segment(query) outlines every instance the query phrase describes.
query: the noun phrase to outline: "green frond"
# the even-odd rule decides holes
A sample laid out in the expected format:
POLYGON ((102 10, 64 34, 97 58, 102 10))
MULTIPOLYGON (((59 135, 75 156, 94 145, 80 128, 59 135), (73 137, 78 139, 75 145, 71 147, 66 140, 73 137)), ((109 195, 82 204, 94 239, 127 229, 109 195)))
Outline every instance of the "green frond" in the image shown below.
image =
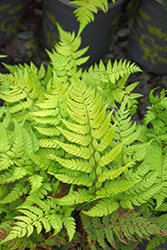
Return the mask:
POLYGON ((90 173, 92 171, 92 167, 89 161, 85 160, 77 159, 65 159, 58 157, 54 155, 49 155, 49 158, 53 159, 60 163, 63 167, 68 169, 82 171, 80 172, 90 173))
POLYGON ((112 213, 119 208, 119 205, 117 201, 113 201, 112 199, 106 198, 105 199, 98 201, 94 207, 93 207, 89 210, 88 211, 84 211, 82 210, 83 213, 89 216, 93 217, 97 216, 100 217, 105 216, 112 213))
POLYGON ((10 107, 9 109, 11 114, 16 114, 18 112, 31 108, 32 104, 33 106, 33 102, 30 98, 26 98, 26 100, 24 99, 23 101, 19 101, 19 103, 14 105, 15 106, 10 107))
MULTIPOLYGON (((25 202, 24 203, 24 204, 28 203, 26 204, 37 204, 37 202, 40 198, 40 200, 45 199, 49 192, 50 193, 52 191, 51 184, 49 183, 43 182, 41 186, 32 193, 31 194, 31 195, 27 197, 25 202)), ((41 207, 41 204, 40 205, 41 207)))
POLYGON ((60 132, 58 128, 52 127, 48 128, 47 126, 46 128, 34 126, 38 131, 40 133, 43 135, 50 136, 59 136, 60 134, 60 132))
POLYGON ((56 140, 52 139, 39 139, 39 146, 45 148, 59 148, 59 145, 56 140))
POLYGON ((82 135, 71 132, 70 132, 59 127, 58 128, 64 136, 64 137, 70 141, 78 144, 83 146, 87 146, 90 145, 91 141, 91 139, 90 135, 82 135))
POLYGON ((118 177, 123 173, 126 168, 134 164, 134 162, 131 162, 129 163, 124 166, 114 170, 110 169, 112 170, 107 170, 107 169, 102 172, 102 173, 98 178, 99 181, 102 182, 103 182, 108 179, 112 180, 117 178, 118 177))
POLYGON ((118 179, 118 180, 114 181, 116 180, 110 182, 110 183, 103 188, 100 189, 96 191, 96 194, 99 196, 113 196, 119 193, 120 193, 124 192, 132 187, 141 180, 129 181, 118 179))
POLYGON ((51 215, 46 215, 46 217, 54 230, 54 235, 58 234, 61 230, 62 228, 62 221, 60 216, 56 214, 49 214, 51 215))
POLYGON ((85 83, 89 86, 91 86, 95 89, 97 89, 102 99, 103 106, 106 102, 111 106, 117 108, 116 102, 121 104, 124 101, 127 105, 130 110, 130 113, 133 114, 136 112, 138 101, 134 98, 138 98, 142 96, 141 94, 136 94, 129 92, 131 91, 136 87, 138 83, 133 83, 125 87, 127 80, 131 73, 141 71, 139 67, 134 64, 131 64, 125 60, 124 61, 120 60, 119 62, 115 61, 112 66, 110 59, 106 67, 101 60, 99 64, 100 65, 95 64, 94 69, 92 65, 89 70, 84 72, 83 75, 83 79, 85 83))
MULTIPOLYGON (((91 120, 90 124, 92 128, 96 128, 92 131, 92 136, 96 139, 100 139, 107 131, 109 127, 111 122, 111 117, 112 113, 111 111, 103 122, 105 111, 106 113, 106 107, 104 107, 104 109, 92 120, 91 120)), ((114 134, 114 131, 113 132, 114 134)))
POLYGON ((29 189, 30 188, 25 186, 25 181, 20 182, 22 181, 18 182, 17 182, 10 193, 8 193, 4 199, 0 200, 0 202, 1 204, 10 203, 16 200, 24 194, 27 194, 29 190, 29 189))
POLYGON ((40 124, 48 124, 56 126, 57 125, 60 123, 60 116, 56 116, 58 117, 32 117, 33 120, 40 124))
POLYGON ((29 132, 27 130, 23 129, 23 131, 25 142, 25 152, 28 154, 33 154, 38 151, 39 147, 39 143, 37 137, 34 132, 30 129, 29 132))
POLYGON ((114 161, 117 157, 121 151, 123 147, 123 143, 121 143, 119 144, 110 151, 105 153, 99 160, 100 161, 97 161, 100 166, 103 167, 109 164, 109 163, 114 161))
POLYGON ((72 112, 71 110, 67 108, 67 110, 69 114, 70 117, 76 122, 82 125, 84 125, 88 124, 88 118, 86 114, 86 116, 81 113, 72 112))
POLYGON ((5 126, 3 127, 7 129, 11 122, 11 115, 8 108, 7 110, 6 108, 5 113, 5 117, 3 118, 2 125, 5 126))
POLYGON ((136 195, 132 196, 131 201, 134 205, 139 206, 142 204, 146 203, 150 198, 154 197, 155 194, 159 192, 162 188, 162 185, 156 185, 143 192, 138 193, 138 195, 136 192, 136 195))
POLYGON ((59 33, 60 42, 55 45, 55 51, 52 51, 52 53, 48 51, 47 52, 52 62, 53 68, 54 69, 55 67, 56 71, 56 75, 64 82, 65 82, 70 79, 69 78, 70 74, 71 76, 70 70, 75 70, 76 73, 76 67, 79 66, 87 61, 89 57, 82 57, 88 49, 88 47, 78 50, 81 44, 81 38, 82 37, 78 36, 75 37, 74 31, 73 33, 67 32, 62 29, 58 23, 57 22, 57 26, 59 33))
POLYGON ((77 204, 81 203, 88 202, 93 199, 94 199, 94 195, 92 195, 92 194, 87 191, 89 190, 87 190, 83 188, 84 189, 78 189, 78 191, 74 191, 73 193, 70 193, 62 198, 58 200, 58 204, 63 205, 70 205, 77 204))
POLYGON ((10 148, 10 143, 8 133, 3 124, 4 123, 0 123, 0 150, 1 154, 3 152, 7 152, 10 148))
POLYGON ((5 181, 6 183, 13 182, 17 180, 22 179, 25 175, 26 177, 27 172, 28 172, 26 168, 24 167, 26 166, 21 166, 19 167, 15 167, 13 170, 12 175, 5 179, 5 181))
POLYGON ((38 175, 33 175, 29 177, 28 180, 31 184, 31 189, 30 194, 34 192, 39 188, 42 186, 43 180, 44 178, 42 176, 38 175))
POLYGON ((72 217, 64 217, 63 219, 63 223, 66 229, 67 233, 69 237, 69 241, 70 241, 72 240, 75 233, 76 228, 76 224, 74 218, 72 217))
MULTIPOLYGON (((35 154, 33 155, 29 154, 29 158, 36 164, 36 170, 39 169, 37 170, 41 169, 39 170, 45 170, 51 166, 52 166, 52 162, 48 159, 47 158, 40 155, 35 155, 35 154)), ((34 177, 38 178, 37 176, 34 177)))
POLYGON ((50 231, 51 230, 51 226, 49 222, 45 217, 41 217, 40 220, 43 225, 45 229, 46 233, 50 231))
POLYGON ((0 171, 2 171, 9 168, 9 167, 13 165, 13 162, 9 156, 5 154, 1 154, 0 157, 0 171))
POLYGON ((58 106, 57 108, 53 109, 47 109, 43 110, 30 113, 30 115, 34 115, 40 117, 52 116, 56 116, 59 112, 58 106))
POLYGON ((101 142, 94 148, 98 151, 101 152, 107 148, 110 144, 114 137, 115 129, 116 124, 114 124, 114 125, 110 127, 110 128, 107 132, 101 139, 101 142))
POLYGON ((64 150, 70 154, 75 155, 73 156, 79 157, 85 159, 90 159, 91 155, 92 157, 92 153, 93 153, 91 148, 82 147, 82 146, 80 147, 76 146, 73 144, 63 143, 55 140, 56 143, 61 146, 64 150))
POLYGON ((13 142, 11 150, 12 154, 13 157, 16 158, 21 158, 21 157, 24 153, 25 146, 24 133, 23 135, 22 125, 18 124, 17 121, 13 121, 15 122, 15 126, 13 138, 13 142))
POLYGON ((113 246, 116 250, 116 247, 114 243, 114 238, 113 231, 112 231, 110 226, 108 225, 109 226, 105 226, 104 230, 106 237, 107 241, 111 244, 112 248, 113 246))
POLYGON ((8 171, 3 172, 5 173, 1 173, 0 178, 0 184, 5 184, 7 179, 11 180, 9 179, 11 179, 13 175, 13 171, 10 170, 8 171))
POLYGON ((18 89, 17 88, 18 93, 16 95, 16 91, 5 91, 0 94, 0 98, 4 100, 5 102, 12 103, 20 101, 23 99, 25 99, 27 96, 27 94, 23 92, 24 93, 19 93, 22 91, 18 89))
POLYGON ((88 134, 89 130, 89 128, 88 124, 84 125, 77 124, 69 122, 65 120, 62 120, 62 121, 66 126, 68 129, 76 133, 81 134, 83 135, 88 134))
MULTIPOLYGON (((62 182, 66 183, 71 184, 81 185, 89 187, 92 186, 93 182, 90 179, 88 175, 81 173, 80 176, 74 176, 76 177, 60 174, 53 174, 56 178, 62 182)), ((48 172, 51 174, 53 173, 48 172)))
POLYGON ((81 32, 91 21, 94 21, 94 13, 96 14, 98 12, 98 8, 100 8, 105 12, 109 11, 108 10, 108 1, 106 0, 96 0, 98 1, 90 0, 85 0, 81 1, 75 0, 70 2, 72 3, 70 4, 74 4, 80 6, 74 12, 76 15, 77 19, 80 23, 81 28, 81 32))
POLYGON ((95 232, 97 237, 97 241, 102 248, 105 249, 106 249, 107 245, 106 241, 105 240, 105 236, 103 228, 99 228, 101 229, 97 229, 95 232))

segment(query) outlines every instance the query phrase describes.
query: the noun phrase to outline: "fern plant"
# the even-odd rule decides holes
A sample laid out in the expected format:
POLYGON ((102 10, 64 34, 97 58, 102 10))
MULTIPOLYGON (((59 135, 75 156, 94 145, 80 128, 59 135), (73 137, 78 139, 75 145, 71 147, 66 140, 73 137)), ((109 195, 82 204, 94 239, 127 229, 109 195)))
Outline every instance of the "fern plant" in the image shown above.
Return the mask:
MULTIPOLYGON (((102 9, 102 11, 106 13, 108 10, 108 0, 95 0, 97 1, 91 0, 73 0, 69 3, 77 5, 78 7, 74 12, 80 25, 79 30, 79 34, 83 31, 86 26, 91 22, 94 21, 94 13, 95 15, 98 11, 98 8, 102 9)), ((112 0, 113 3, 115 3, 115 0, 112 0)))
POLYGON ((159 98, 150 93, 152 104, 145 117, 143 126, 132 121, 132 115, 136 112, 138 94, 131 93, 138 83, 133 83, 127 86, 126 82, 131 73, 141 71, 138 66, 126 61, 115 61, 112 66, 110 60, 106 66, 101 62, 84 71, 77 67, 86 62, 87 58, 82 57, 86 49, 79 50, 81 39, 79 34, 69 33, 58 27, 60 34, 60 41, 53 52, 48 52, 52 64, 46 69, 42 65, 39 70, 34 64, 13 66, 5 66, 10 70, 9 74, 0 74, 0 97, 4 102, 4 106, 0 108, 0 216, 0 246, 4 249, 49 249, 53 246, 57 249, 134 249, 144 239, 150 241, 151 246, 156 245, 167 236, 166 221, 166 200, 167 196, 166 181, 166 102, 165 91, 162 91, 159 98), (152 219, 151 214, 159 215, 156 219, 152 219), (116 114, 112 111, 113 107, 117 110, 116 114), (150 236, 155 236, 151 242, 150 236))

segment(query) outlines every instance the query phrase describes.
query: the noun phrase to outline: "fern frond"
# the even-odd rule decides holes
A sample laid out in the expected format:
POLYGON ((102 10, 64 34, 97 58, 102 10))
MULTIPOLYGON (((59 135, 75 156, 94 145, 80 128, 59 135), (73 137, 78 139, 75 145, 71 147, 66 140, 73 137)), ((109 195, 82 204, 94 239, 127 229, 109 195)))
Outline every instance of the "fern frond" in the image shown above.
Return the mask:
POLYGON ((2 123, 0 123, 0 151, 1 153, 4 152, 8 151, 10 148, 10 144, 9 137, 7 131, 2 123))
POLYGON ((119 179, 115 181, 111 181, 110 183, 100 190, 100 189, 96 191, 96 194, 100 196, 110 196, 110 195, 112 196, 116 194, 124 192, 129 189, 141 180, 129 181, 119 179))
POLYGON ((80 172, 90 173, 92 170, 93 169, 91 165, 87 160, 75 159, 65 159, 58 157, 54 155, 49 155, 49 158, 54 159, 58 162, 64 167, 68 169, 82 171, 80 172))
POLYGON ((90 159, 91 155, 92 157, 92 152, 91 148, 82 147, 82 146, 80 147, 76 146, 73 144, 63 143, 55 140, 56 143, 60 146, 67 152, 70 154, 74 155, 74 156, 83 158, 84 159, 90 159))
POLYGON ((74 191, 73 193, 70 193, 64 197, 58 200, 58 204, 63 205, 70 205, 82 203, 87 202, 93 199, 94 199, 94 195, 92 195, 92 194, 87 191, 89 190, 87 190, 83 188, 84 189, 78 189, 78 191, 74 191))
POLYGON ((106 99, 110 107, 112 107, 118 108, 117 107, 116 102, 120 104, 121 104, 123 100, 127 105, 130 110, 130 113, 133 114, 135 113, 137 106, 138 103, 136 99, 142 96, 141 94, 135 94, 130 92, 136 87, 138 83, 134 83, 125 87, 128 78, 131 73, 141 71, 139 67, 134 64, 130 64, 130 62, 120 60, 119 62, 115 61, 112 66, 110 59, 106 67, 105 66, 101 60, 98 66, 96 63, 93 69, 92 65, 87 73, 86 70, 83 74, 83 79, 86 84, 93 87, 93 88, 98 90, 99 93, 102 98, 102 100, 103 106, 106 102, 106 99))
POLYGON ((15 124, 15 128, 13 138, 13 142, 11 150, 11 153, 13 153, 13 157, 16 158, 21 158, 24 153, 25 146, 24 133, 23 135, 22 125, 19 124, 15 121, 14 120, 15 124))
POLYGON ((65 124, 68 129, 79 134, 84 134, 82 135, 88 134, 89 130, 89 128, 88 124, 84 125, 77 124, 69 122, 65 120, 62 120, 64 124, 65 124))
POLYGON ((112 199, 106 198, 104 199, 97 202, 99 203, 95 203, 97 204, 89 210, 88 211, 84 211, 82 210, 83 213, 89 216, 93 217, 98 216, 96 217, 101 217, 112 213, 119 208, 119 205, 117 201, 113 201, 112 199))
POLYGON ((110 151, 105 153, 105 155, 104 155, 98 160, 98 164, 102 167, 104 167, 104 166, 109 164, 110 162, 114 161, 121 151, 123 147, 123 143, 121 143, 119 144, 110 151))
POLYGON ((17 180, 22 179, 25 175, 26 177, 27 172, 27 168, 26 170, 25 166, 20 167, 22 166, 18 167, 15 167, 13 170, 12 176, 8 177, 5 181, 6 183, 13 182, 17 180))
POLYGON ((32 115, 34 115, 40 117, 52 116, 56 116, 59 112, 58 106, 57 108, 53 109, 47 109, 43 110, 30 113, 32 115))
MULTIPOLYGON (((57 179, 65 183, 72 184, 81 185, 89 187, 92 186, 93 182, 90 179, 88 175, 81 173, 80 176, 74 176, 76 177, 70 176, 69 176, 61 174, 53 174, 57 179)), ((51 172, 48 173, 52 174, 51 172)))
POLYGON ((104 182, 105 180, 110 179, 110 180, 115 179, 121 175, 121 173, 123 173, 125 169, 131 165, 135 164, 133 163, 135 162, 131 162, 127 164, 126 165, 115 170, 107 170, 107 169, 104 171, 103 172, 98 178, 98 179, 100 182, 104 182))
POLYGON ((49 148, 59 148, 60 147, 56 140, 52 139, 40 139, 39 141, 39 145, 40 147, 49 148))
POLYGON ((82 135, 67 131, 59 127, 58 128, 64 136, 67 139, 72 142, 79 144, 83 146, 87 146, 90 145, 91 139, 92 138, 88 135, 82 135))
POLYGON ((94 20, 94 13, 97 13, 98 11, 97 7, 98 8, 100 8, 105 12, 109 11, 108 10, 108 1, 104 0, 97 0, 96 2, 93 0, 87 0, 83 1, 73 0, 75 1, 71 1, 71 3, 80 6, 74 12, 76 15, 77 19, 80 23, 81 28, 80 26, 81 32, 87 25, 87 24, 94 20))
POLYGON ((49 127, 46 128, 40 127, 35 126, 35 127, 38 131, 40 133, 43 135, 50 136, 59 136, 60 134, 60 133, 59 129, 58 129, 54 127, 47 128, 49 127))
MULTIPOLYGON (((45 170, 51 166, 52 164, 50 160, 41 156, 42 155, 33 155, 29 154, 30 159, 36 164, 36 170, 45 170)), ((34 176, 37 178, 40 176, 34 176)))
POLYGON ((16 200, 24 194, 27 194, 29 190, 29 189, 30 188, 25 186, 25 181, 18 181, 20 182, 16 182, 16 183, 12 190, 9 194, 7 194, 5 198, 0 201, 1 204, 10 203, 16 200))
POLYGON ((5 154, 2 154, 0 157, 0 171, 2 171, 9 168, 12 164, 13 166, 13 162, 9 156, 5 154))
POLYGON ((88 47, 78 50, 81 44, 81 38, 82 37, 78 36, 75 37, 74 31, 73 33, 67 32, 62 29, 58 23, 57 26, 59 32, 60 42, 55 45, 55 51, 51 51, 53 52, 51 54, 48 50, 47 52, 52 62, 53 68, 54 70, 55 68, 55 75, 63 81, 61 82, 65 82, 71 78, 69 77, 71 74, 70 70, 77 72, 76 67, 79 66, 87 61, 89 57, 82 57, 84 54, 88 49, 88 47))
POLYGON ((73 217, 64 217, 63 220, 62 220, 67 232, 67 233, 69 237, 69 241, 70 241, 72 240, 75 233, 76 225, 75 221, 73 217))
POLYGON ((34 192, 43 185, 42 184, 44 178, 42 176, 38 175, 32 175, 34 176, 30 176, 28 179, 31 184, 31 189, 30 194, 34 192))

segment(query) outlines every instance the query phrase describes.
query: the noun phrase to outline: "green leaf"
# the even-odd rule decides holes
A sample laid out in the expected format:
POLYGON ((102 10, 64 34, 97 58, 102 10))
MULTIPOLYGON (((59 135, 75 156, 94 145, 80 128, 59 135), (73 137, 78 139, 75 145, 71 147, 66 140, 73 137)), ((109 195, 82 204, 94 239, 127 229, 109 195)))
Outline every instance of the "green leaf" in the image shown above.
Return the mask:
POLYGON ((70 241, 72 240, 75 233, 76 228, 76 224, 74 218, 72 217, 67 217, 63 218, 63 223, 66 229, 67 233, 69 237, 69 241, 70 241))
MULTIPOLYGON (((53 174, 57 179, 65 183, 72 184, 81 185, 89 187, 92 186, 93 183, 90 179, 88 175, 82 173, 82 177, 80 176, 76 176, 74 177, 61 174, 53 174)), ((51 172, 48 173, 52 174, 51 172)))
POLYGON ((10 148, 10 144, 8 136, 8 133, 4 127, 2 123, 0 123, 0 152, 5 152, 9 150, 10 148))
POLYGON ((31 184, 31 189, 30 194, 34 192, 42 186, 44 177, 40 176, 41 175, 34 174, 34 175, 29 177, 28 179, 31 184))
POLYGON ((105 170, 98 178, 98 179, 100 182, 104 182, 105 180, 110 179, 110 180, 115 179, 121 175, 121 173, 123 173, 126 168, 134 164, 134 162, 131 162, 127 164, 126 165, 115 170, 105 170))
POLYGON ((114 161, 118 155, 121 151, 123 146, 123 143, 121 143, 119 144, 110 151, 106 153, 104 153, 106 154, 102 156, 98 162, 98 164, 102 167, 103 167, 108 164, 114 161))
POLYGON ((62 228, 62 221, 59 215, 53 214, 49 215, 46 216, 46 217, 49 221, 49 222, 53 228, 54 230, 54 235, 58 234, 62 228))
POLYGON ((49 158, 54 159, 58 162, 64 167, 68 169, 82 171, 80 172, 90 173, 92 170, 92 166, 90 166, 89 162, 87 160, 75 159, 64 159, 51 154, 50 153, 49 158))
POLYGON ((83 188, 84 189, 78 189, 78 191, 75 191, 63 197, 57 201, 59 203, 57 204, 64 205, 70 205, 82 203, 87 202, 95 198, 93 194, 89 193, 88 190, 87 190, 83 188))
POLYGON ((105 216, 112 213, 113 212, 119 208, 119 203, 110 199, 106 198, 102 200, 101 200, 96 203, 94 207, 87 211, 84 211, 82 210, 83 213, 89 216, 93 217, 97 216, 100 217, 105 216))
POLYGON ((59 145, 67 152, 78 157, 80 157, 84 159, 89 159, 92 155, 93 151, 88 148, 84 147, 80 147, 76 146, 73 144, 63 143, 55 140, 55 142, 59 145))
POLYGON ((15 126, 13 140, 13 144, 11 150, 13 153, 13 157, 17 158, 21 158, 24 153, 25 146, 25 142, 24 138, 23 129, 21 124, 17 124, 19 123, 15 120, 15 126))

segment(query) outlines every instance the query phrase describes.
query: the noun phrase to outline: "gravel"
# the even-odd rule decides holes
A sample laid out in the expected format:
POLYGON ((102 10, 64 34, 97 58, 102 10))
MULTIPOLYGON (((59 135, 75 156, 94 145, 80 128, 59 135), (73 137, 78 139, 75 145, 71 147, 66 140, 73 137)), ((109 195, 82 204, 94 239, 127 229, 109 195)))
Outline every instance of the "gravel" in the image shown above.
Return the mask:
MULTIPOLYGON (((18 32, 12 42, 0 47, 0 54, 7 54, 8 57, 0 61, 4 61, 8 64, 29 63, 31 60, 38 68, 42 62, 46 66, 48 62, 48 57, 43 46, 42 41, 42 20, 43 16, 42 5, 42 0, 28 0, 27 6, 18 32)), ((149 93, 153 88, 158 87, 160 88, 155 92, 158 93, 163 88, 167 88, 167 75, 162 75, 162 76, 150 74, 144 68, 143 71, 144 72, 132 74, 129 79, 128 83, 139 81, 140 82, 135 91, 144 95, 139 100, 139 107, 135 118, 141 122, 143 117, 146 112, 146 107, 150 105, 149 100, 149 93)), ((103 59, 106 64, 109 58, 113 61, 116 59, 125 59, 130 60, 128 52, 128 36, 130 32, 130 21, 124 20, 120 20, 120 21, 116 32, 109 47, 109 51, 108 52, 103 59)), ((7 73, 6 68, 0 64, 0 73, 7 73)))

